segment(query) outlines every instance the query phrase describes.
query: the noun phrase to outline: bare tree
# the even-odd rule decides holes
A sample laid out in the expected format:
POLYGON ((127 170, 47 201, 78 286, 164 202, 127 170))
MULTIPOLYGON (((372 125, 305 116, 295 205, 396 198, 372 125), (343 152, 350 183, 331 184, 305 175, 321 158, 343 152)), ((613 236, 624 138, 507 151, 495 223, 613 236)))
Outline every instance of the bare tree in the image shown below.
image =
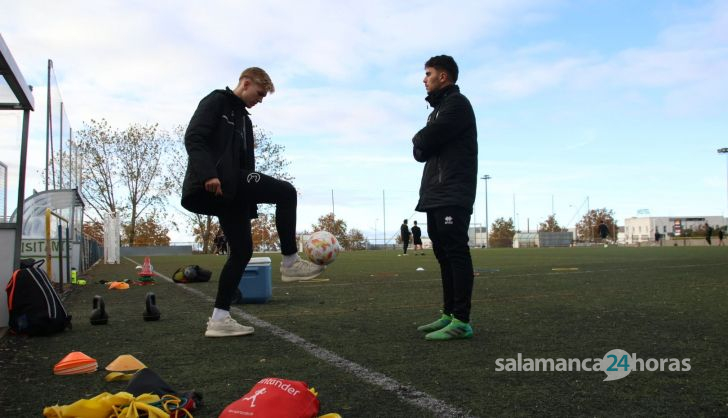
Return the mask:
MULTIPOLYGON (((184 135, 186 128, 184 125, 178 125, 173 130, 173 141, 172 146, 169 152, 171 162, 167 167, 167 171, 174 185, 173 188, 176 192, 172 194, 175 199, 180 199, 188 158, 184 143, 184 135)), ((213 241, 215 236, 220 228, 219 223, 213 219, 213 216, 185 211, 181 212, 192 231, 194 237, 194 241, 202 246, 202 253, 207 254, 215 250, 213 241)))
POLYGON ((284 158, 285 147, 274 143, 268 132, 254 125, 255 150, 256 158, 256 171, 266 174, 277 179, 291 182, 295 179, 287 171, 290 162, 284 158))
MULTIPOLYGON (((80 163, 78 153, 77 145, 74 141, 69 141, 71 147, 73 147, 71 153, 67 150, 60 151, 56 151, 52 159, 61 163, 57 170, 59 173, 62 166, 64 171, 58 175, 53 174, 49 176, 51 183, 49 186, 52 190, 78 188, 79 184, 79 169, 80 163)), ((46 174, 46 168, 38 171, 41 178, 45 178, 46 174)), ((56 170, 56 166, 52 165, 49 168, 52 172, 56 170)))
POLYGON ((106 119, 99 121, 91 120, 77 135, 79 149, 83 160, 82 168, 83 188, 82 194, 91 210, 89 217, 96 222, 101 221, 108 213, 115 213, 128 225, 127 238, 130 245, 134 245, 138 220, 151 208, 163 219, 166 212, 165 197, 171 193, 173 184, 168 174, 162 169, 166 165, 171 141, 169 134, 159 128, 157 124, 147 125, 132 124, 124 130, 120 131, 110 126, 106 119))
POLYGON ((121 163, 119 164, 121 179, 126 189, 130 215, 128 239, 130 245, 134 245, 135 241, 137 221, 148 208, 160 210, 160 215, 164 215, 166 197, 171 193, 174 183, 170 177, 163 169, 163 165, 166 161, 172 144, 169 134, 159 129, 158 124, 146 125, 132 124, 119 136, 118 149, 121 163))
POLYGON ((113 213, 120 215, 123 208, 119 206, 115 189, 120 173, 120 160, 118 152, 118 145, 119 135, 117 131, 110 127, 106 120, 97 121, 92 119, 84 128, 77 133, 82 160, 83 196, 92 213, 86 212, 94 221, 101 222, 106 214, 113 213))

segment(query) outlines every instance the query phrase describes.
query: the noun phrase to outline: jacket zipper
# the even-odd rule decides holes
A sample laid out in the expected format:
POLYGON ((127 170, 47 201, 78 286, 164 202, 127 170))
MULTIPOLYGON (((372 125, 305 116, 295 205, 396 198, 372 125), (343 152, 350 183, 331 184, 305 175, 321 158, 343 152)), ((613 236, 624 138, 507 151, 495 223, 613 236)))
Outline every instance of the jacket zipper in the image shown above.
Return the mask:
POLYGON ((442 168, 440 162, 439 156, 438 155, 437 161, 438 179, 438 184, 442 184, 443 180, 442 179, 442 168))

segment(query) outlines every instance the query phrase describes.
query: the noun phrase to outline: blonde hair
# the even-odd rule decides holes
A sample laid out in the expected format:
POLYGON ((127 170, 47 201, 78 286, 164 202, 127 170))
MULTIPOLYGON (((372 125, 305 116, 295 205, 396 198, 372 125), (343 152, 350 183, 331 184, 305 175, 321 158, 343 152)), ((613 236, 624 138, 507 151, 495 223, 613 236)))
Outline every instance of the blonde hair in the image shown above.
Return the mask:
POLYGON ((239 77, 239 81, 243 81, 243 78, 247 78, 264 88, 267 92, 271 93, 275 93, 275 88, 271 80, 269 75, 262 69, 258 67, 251 67, 244 70, 239 77))

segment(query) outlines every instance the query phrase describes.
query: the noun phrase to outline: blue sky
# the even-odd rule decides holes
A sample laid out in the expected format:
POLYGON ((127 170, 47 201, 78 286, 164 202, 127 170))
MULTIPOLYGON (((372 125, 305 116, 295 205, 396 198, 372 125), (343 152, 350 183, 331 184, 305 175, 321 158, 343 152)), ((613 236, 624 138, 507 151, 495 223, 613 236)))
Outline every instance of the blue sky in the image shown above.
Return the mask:
MULTIPOLYGON (((304 230, 332 208, 347 224, 381 240, 386 218, 387 237, 394 235, 403 217, 424 221, 424 214, 414 214, 422 166, 411 158, 411 137, 423 125, 429 111, 424 100, 423 61, 442 52, 454 56, 460 65, 460 89, 473 102, 479 129, 479 177, 488 173, 489 221, 515 216, 519 229, 533 229, 553 211, 561 225, 573 226, 589 207, 613 209, 619 224, 644 208, 653 216, 727 215, 726 158, 715 151, 728 145, 728 22, 728 3, 719 1, 462 1, 449 8, 435 2, 231 1, 185 2, 47 2, 28 0, 3 5, 0 31, 29 83, 35 86, 36 103, 44 110, 46 59, 53 59, 72 127, 79 130, 87 120, 105 118, 119 128, 135 122, 158 122, 166 129, 188 121, 199 99, 214 88, 233 86, 241 69, 255 64, 269 71, 278 90, 252 111, 254 122, 285 147, 295 185, 300 190, 298 230, 304 230)), ((32 178, 43 161, 44 115, 37 111, 33 116, 29 188, 42 189, 42 180, 32 178)), ((479 181, 473 221, 482 223, 485 216, 484 183, 479 181)), ((173 233, 175 241, 187 241, 187 230, 173 233)))

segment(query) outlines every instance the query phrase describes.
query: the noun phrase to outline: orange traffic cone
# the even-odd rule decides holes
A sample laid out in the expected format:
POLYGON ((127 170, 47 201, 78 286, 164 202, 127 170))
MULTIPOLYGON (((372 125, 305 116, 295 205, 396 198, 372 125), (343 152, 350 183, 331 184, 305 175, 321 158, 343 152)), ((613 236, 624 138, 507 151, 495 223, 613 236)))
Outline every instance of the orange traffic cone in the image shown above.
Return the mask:
POLYGON ((150 257, 146 256, 141 270, 138 274, 141 277, 149 277, 153 276, 153 269, 151 264, 150 257))

